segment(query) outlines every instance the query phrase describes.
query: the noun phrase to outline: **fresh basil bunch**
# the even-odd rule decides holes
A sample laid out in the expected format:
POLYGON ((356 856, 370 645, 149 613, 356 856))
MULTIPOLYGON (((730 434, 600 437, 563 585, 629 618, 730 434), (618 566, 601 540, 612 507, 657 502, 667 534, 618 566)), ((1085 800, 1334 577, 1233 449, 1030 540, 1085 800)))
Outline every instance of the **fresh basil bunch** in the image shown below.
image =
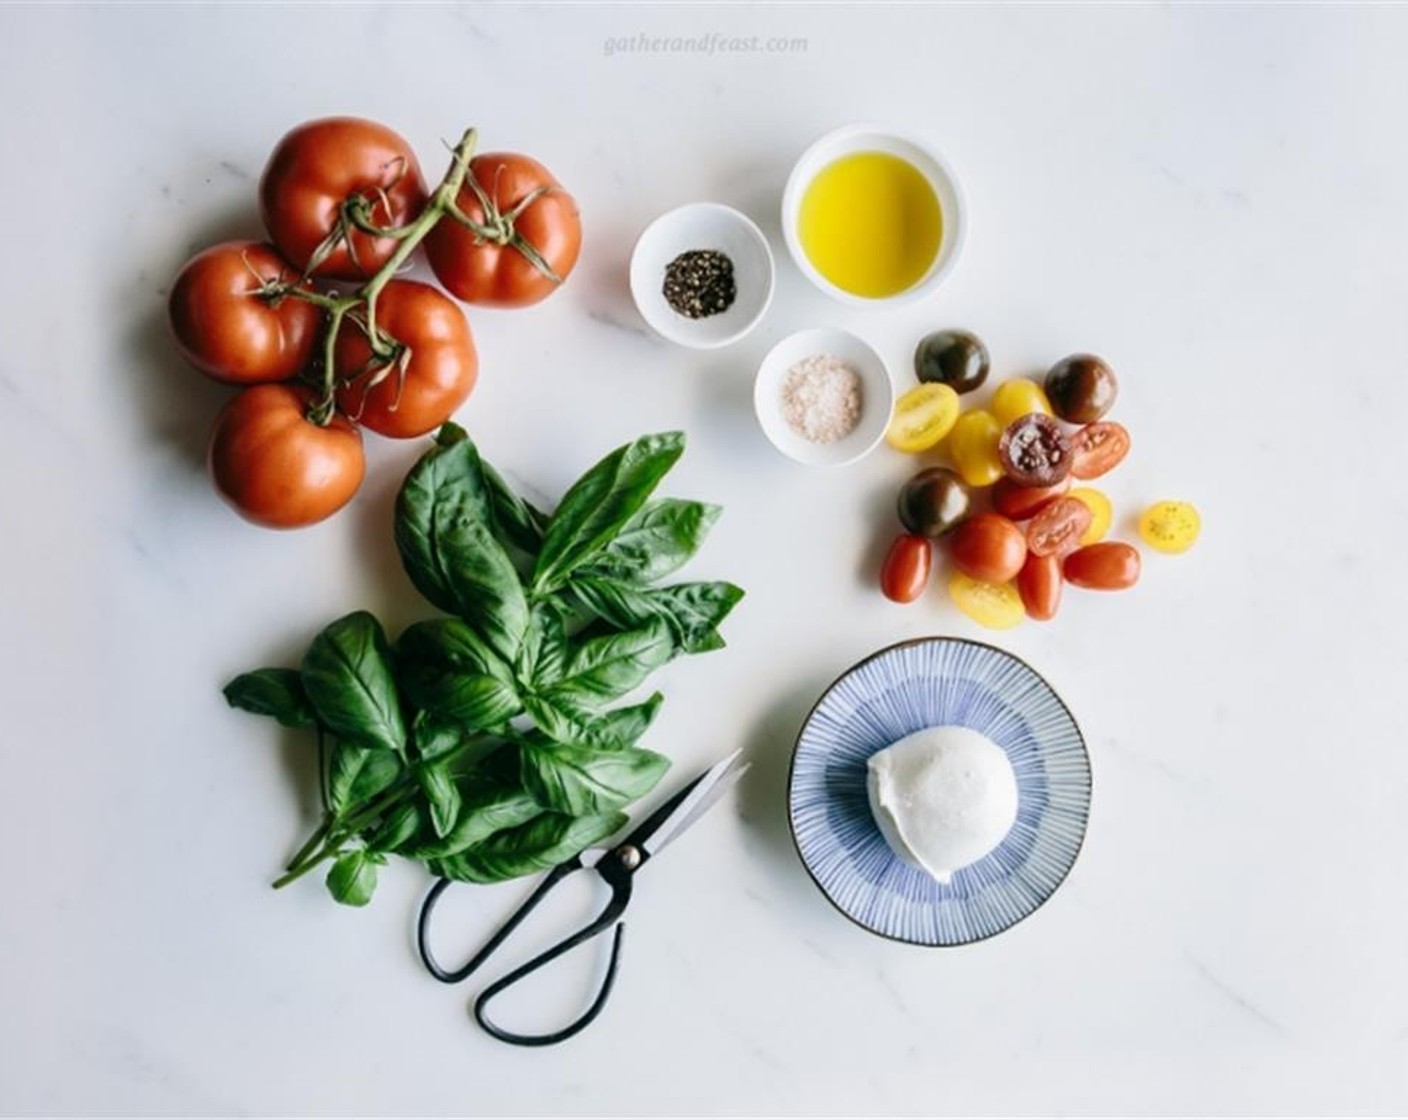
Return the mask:
POLYGON ((694 555, 721 512, 715 505, 650 496, 685 448, 681 432, 645 436, 609 454, 573 485, 550 516, 516 495, 458 426, 447 424, 404 482, 396 506, 395 537, 404 566, 417 589, 447 616, 415 623, 392 644, 378 620, 363 610, 336 620, 315 637, 299 669, 269 668, 240 675, 223 690, 230 705, 317 732, 325 817, 275 885, 280 887, 331 860, 326 882, 337 901, 364 906, 375 889, 378 869, 392 853, 424 862, 433 874, 476 883, 503 880, 555 865, 619 830, 625 807, 654 788, 670 764, 662 755, 636 746, 663 702, 659 692, 638 703, 613 706, 674 656, 722 647, 718 627, 744 593, 724 582, 659 584, 694 555))

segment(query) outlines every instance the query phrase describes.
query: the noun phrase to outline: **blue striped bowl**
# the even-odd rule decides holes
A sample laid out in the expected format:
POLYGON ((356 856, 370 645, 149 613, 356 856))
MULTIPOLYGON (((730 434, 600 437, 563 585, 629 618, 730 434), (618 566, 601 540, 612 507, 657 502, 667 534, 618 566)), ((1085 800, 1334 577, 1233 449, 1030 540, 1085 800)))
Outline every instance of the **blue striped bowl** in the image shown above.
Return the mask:
POLYGON ((1084 838, 1091 796, 1091 770, 1083 739, 1072 715, 1049 685, 1023 661, 995 647, 963 639, 926 638, 887 647, 854 666, 824 693, 802 727, 794 753, 789 781, 789 821, 804 866, 830 901, 846 916, 874 933, 913 944, 952 947, 992 937, 1031 914, 1055 892, 1075 862, 1084 838), (1019 797, 1017 821, 1002 843, 982 860, 956 871, 947 885, 904 863, 889 847, 872 818, 865 784, 869 756, 916 730, 942 725, 964 725, 985 735, 1007 752, 1015 771, 1019 797))

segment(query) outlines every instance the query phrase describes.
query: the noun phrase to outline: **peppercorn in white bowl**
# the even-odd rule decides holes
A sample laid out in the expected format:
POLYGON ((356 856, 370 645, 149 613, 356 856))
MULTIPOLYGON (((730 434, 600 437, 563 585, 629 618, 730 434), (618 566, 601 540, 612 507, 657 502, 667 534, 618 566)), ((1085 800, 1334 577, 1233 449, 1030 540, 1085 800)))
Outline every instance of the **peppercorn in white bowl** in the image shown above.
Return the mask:
POLYGON ((703 202, 682 206, 655 219, 638 238, 630 263, 630 287, 635 304, 650 327, 667 340, 696 349, 720 348, 742 338, 758 323, 770 305, 774 281, 774 261, 765 237, 749 217, 723 204, 703 202))

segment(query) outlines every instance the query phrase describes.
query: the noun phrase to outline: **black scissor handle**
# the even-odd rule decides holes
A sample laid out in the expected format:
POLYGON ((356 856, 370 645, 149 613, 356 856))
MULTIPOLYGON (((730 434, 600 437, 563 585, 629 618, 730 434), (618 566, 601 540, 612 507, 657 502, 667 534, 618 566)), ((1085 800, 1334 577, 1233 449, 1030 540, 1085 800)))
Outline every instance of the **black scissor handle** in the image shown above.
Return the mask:
MULTIPOLYGON (((474 1002, 473 1011, 477 1022, 486 1032, 504 1042, 524 1046, 546 1046, 569 1039, 587 1026, 599 1015, 613 987, 618 967, 624 923, 619 920, 631 897, 634 867, 638 865, 639 855, 633 852, 630 865, 616 852, 608 853, 594 868, 612 888, 612 896, 598 916, 576 932, 489 985, 474 1002), (614 926, 615 930, 606 973, 600 988, 586 1011, 569 1025, 544 1035, 523 1035, 503 1029, 488 1019, 485 1008, 489 1001, 525 977, 614 926)), ((451 881, 443 879, 434 884, 422 905, 417 934, 420 955, 430 973, 444 983, 457 983, 472 974, 501 944, 559 881, 583 867, 580 856, 559 865, 547 874, 524 903, 463 967, 448 971, 438 964, 428 948, 427 933, 429 915, 451 881)))

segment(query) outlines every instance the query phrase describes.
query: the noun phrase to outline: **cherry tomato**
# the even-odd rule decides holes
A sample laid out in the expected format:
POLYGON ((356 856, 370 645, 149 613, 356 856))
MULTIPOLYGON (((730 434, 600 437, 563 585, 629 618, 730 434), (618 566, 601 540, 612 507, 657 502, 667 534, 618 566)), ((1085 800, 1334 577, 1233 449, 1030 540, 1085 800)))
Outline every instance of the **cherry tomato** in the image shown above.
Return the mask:
POLYGON ((997 514, 979 513, 964 521, 952 535, 951 554, 955 567, 975 579, 992 583, 1003 583, 1015 577, 1020 570, 1027 554, 1026 537, 1012 521, 997 514))
POLYGON ((1100 590, 1118 590, 1133 586, 1139 578, 1141 567, 1141 558, 1137 549, 1127 543, 1116 541, 1105 541, 1083 547, 1064 557, 1062 569, 1066 581, 1082 588, 1100 590))
POLYGON ((1081 500, 1063 496, 1047 506, 1031 520, 1025 533, 1029 550, 1037 556, 1057 556, 1073 551, 1078 547, 1081 536, 1089 527, 1093 519, 1090 509, 1081 500))
POLYGON ((1080 501, 1088 507, 1092 514, 1091 523, 1078 542, 1082 546, 1091 544, 1103 538, 1110 528, 1113 516, 1113 507, 1108 497, 1102 492, 1094 488, 1082 487, 1071 490, 1069 496, 1080 501))
POLYGON ((949 533, 969 514, 971 507, 971 493, 954 471, 943 467, 931 467, 919 472, 906 483, 899 494, 897 510, 900 521, 910 533, 927 537, 938 537, 949 533))
POLYGON ((1026 378, 1015 378, 1002 383, 995 391, 989 409, 1004 429, 1018 419, 1033 413, 1051 415, 1052 409, 1042 388, 1033 381, 1026 378))
POLYGON ((1174 554, 1185 552, 1195 543, 1200 531, 1200 517, 1195 507, 1190 503, 1179 501, 1165 500, 1156 503, 1144 511, 1140 518, 1138 527, 1140 536, 1146 544, 1160 552, 1174 554))
POLYGON ((987 349, 980 339, 970 332, 961 330, 941 330, 928 335, 917 345, 914 361, 916 375, 921 382, 936 382, 948 385, 961 395, 979 388, 988 376, 990 361, 987 349))
POLYGON ((998 454, 998 445, 1003 430, 991 413, 981 410, 973 410, 960 415, 952 427, 947 446, 949 453, 964 482, 971 487, 983 487, 991 485, 1003 477, 1003 466, 998 454))
POLYGON ((175 279, 168 305, 170 326, 183 355, 201 371, 218 380, 239 384, 287 380, 298 374, 308 362, 317 341, 321 312, 308 302, 288 295, 272 305, 256 295, 265 282, 296 279, 296 274, 270 245, 249 241, 231 241, 207 249, 186 264, 175 279))
POLYGON ((349 239, 339 243, 311 270, 309 261, 342 222, 344 201, 361 198, 366 218, 381 228, 403 227, 419 215, 427 200, 425 183, 417 159, 406 141, 392 130, 372 121, 349 117, 332 117, 307 122, 291 130, 278 142, 263 173, 259 188, 262 219, 274 243, 296 268, 317 277, 353 281, 373 276, 395 252, 398 242, 353 229, 349 239))
POLYGON ((1075 432, 1070 441, 1072 460, 1070 472, 1076 479, 1087 480, 1097 478, 1111 470, 1124 459, 1130 448, 1129 432, 1117 422, 1103 421, 1085 426, 1075 432))
POLYGON ((312 392, 301 386, 286 384, 261 384, 242 390, 218 415, 210 440, 208 464, 216 489, 237 512, 253 523, 272 528, 302 527, 320 521, 343 507, 354 495, 364 476, 365 464, 360 431, 344 417, 336 416, 323 428, 305 418, 312 392))
POLYGON ((902 534, 897 536, 887 554, 881 572, 881 589, 886 597, 897 603, 910 603, 920 596, 927 585, 931 568, 932 550, 930 542, 927 538, 911 534, 902 534))
POLYGON ((1086 424, 1100 420, 1114 404, 1118 389, 1117 379, 1111 367, 1099 357, 1087 354, 1077 354, 1064 359, 1053 366, 1046 376, 1045 385, 1046 394, 1057 416, 1071 423, 1086 424))
POLYGON ((1001 436, 998 449, 1001 462, 1007 476, 1020 485, 1045 487, 1057 484, 1070 473, 1072 456, 1070 442, 1058 425, 1050 416, 1039 413, 1032 413, 1018 419, 1006 427, 1001 436))
POLYGON ((1009 629, 1019 624, 1026 615, 1019 591, 1010 583, 992 583, 974 579, 957 570, 951 576, 949 586, 950 597, 962 612, 981 626, 992 629, 1009 629))
POLYGON ((896 402, 894 413, 886 432, 886 440, 897 450, 908 453, 917 453, 933 447, 949 433, 958 419, 960 406, 958 395, 950 386, 940 383, 926 383, 917 386, 901 395, 896 402))
POLYGON ((362 425, 385 436, 405 438, 433 432, 467 400, 477 380, 477 357, 471 330, 460 307, 433 286, 409 280, 390 280, 377 301, 377 326, 408 350, 409 362, 375 360, 365 333, 359 326, 344 319, 335 351, 338 377, 346 379, 338 392, 338 406, 362 425))
POLYGON ((439 280, 452 294, 469 303, 502 307, 523 307, 540 301, 555 291, 573 269, 580 253, 582 234, 578 206, 546 167, 528 156, 510 153, 491 153, 473 158, 469 174, 490 205, 488 214, 474 186, 467 182, 458 195, 457 206, 469 219, 488 228, 494 236, 484 237, 450 217, 437 223, 424 242, 431 266, 439 280), (534 257, 554 275, 549 275, 534 263, 534 257))
POLYGON ((1062 564, 1059 557, 1052 555, 1041 556, 1033 554, 1028 557, 1015 583, 1028 617, 1040 621, 1050 620, 1058 612, 1063 586, 1062 564))
POLYGON ((1004 477, 994 485, 991 496, 994 511, 1014 521, 1022 521, 1031 518, 1056 499, 1066 493, 1070 485, 1069 477, 1050 487, 1023 487, 1004 477))

